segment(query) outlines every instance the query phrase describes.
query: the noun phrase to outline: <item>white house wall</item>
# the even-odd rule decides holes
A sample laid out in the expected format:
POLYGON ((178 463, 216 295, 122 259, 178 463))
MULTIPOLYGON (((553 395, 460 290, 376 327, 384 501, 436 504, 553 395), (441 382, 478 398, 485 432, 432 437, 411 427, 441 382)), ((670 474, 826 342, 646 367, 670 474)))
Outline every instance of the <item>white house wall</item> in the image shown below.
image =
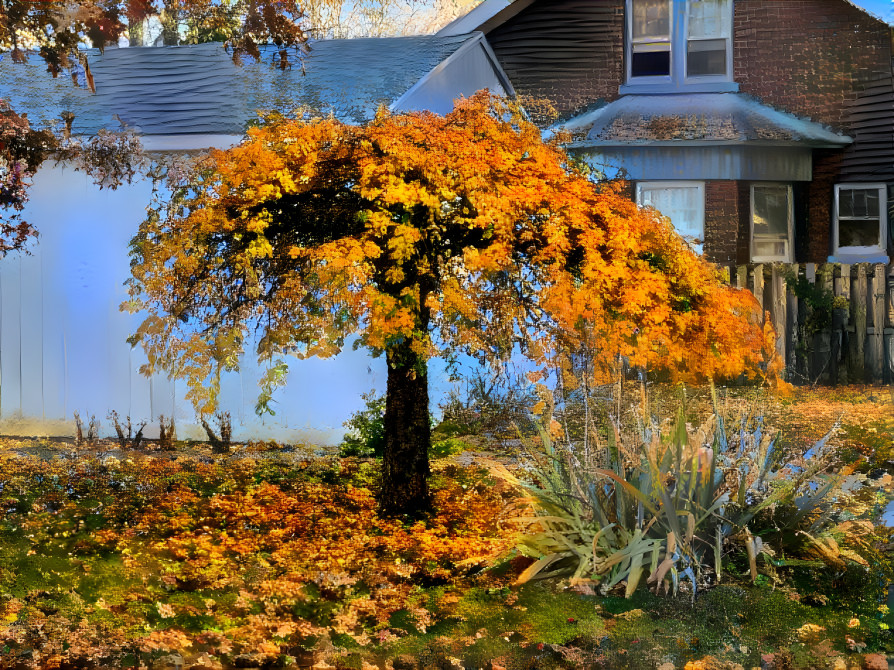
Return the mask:
MULTIPOLYGON (((94 414, 102 423, 104 435, 113 433, 106 416, 111 409, 136 420, 151 420, 148 436, 157 435, 158 415, 175 416, 179 437, 203 437, 190 405, 183 399, 186 384, 157 376, 149 380, 137 372, 144 356, 125 342, 141 319, 118 309, 127 296, 124 282, 129 276, 128 244, 144 214, 150 191, 146 181, 114 191, 99 190, 81 173, 58 166, 38 172, 26 216, 40 231, 39 241, 31 246, 31 255, 11 254, 0 260, 0 435, 71 435, 75 410, 84 418, 94 414)), ((254 413, 260 369, 249 356, 241 371, 224 376, 220 407, 232 414, 235 439, 257 438, 301 441, 337 442, 344 431, 341 424, 363 404, 361 394, 373 389, 385 391, 385 364, 360 351, 347 351, 330 360, 290 361, 289 385, 276 396, 277 416, 260 420, 254 413)))

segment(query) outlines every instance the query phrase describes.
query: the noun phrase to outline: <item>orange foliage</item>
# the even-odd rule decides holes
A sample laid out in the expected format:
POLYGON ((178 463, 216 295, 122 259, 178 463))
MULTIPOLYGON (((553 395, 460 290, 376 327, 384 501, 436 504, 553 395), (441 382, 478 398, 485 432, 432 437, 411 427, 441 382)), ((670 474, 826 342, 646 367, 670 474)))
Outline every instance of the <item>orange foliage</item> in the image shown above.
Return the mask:
MULTIPOLYGON (((289 648, 340 635, 366 646, 408 635, 390 619, 397 611, 418 630, 451 616, 461 593, 475 585, 502 585, 501 579, 481 571, 516 543, 507 504, 516 494, 483 481, 483 470, 440 463, 433 492, 438 511, 427 520, 410 523, 379 517, 373 497, 371 467, 352 460, 267 464, 246 459, 206 463, 183 456, 176 461, 134 455, 132 460, 110 463, 0 457, 0 531, 32 546, 29 555, 42 566, 53 560, 53 571, 43 582, 27 577, 35 593, 20 591, 15 575, 0 569, 0 586, 16 593, 0 596, 0 648, 34 649, 35 664, 14 667, 52 667, 48 659, 65 641, 64 659, 113 658, 120 653, 178 651, 186 655, 264 653, 274 658, 289 648), (51 599, 50 615, 34 605, 35 598, 51 599), (431 587, 444 600, 436 609, 427 599, 431 587), (75 591, 60 593, 53 584, 69 584, 75 591), (103 578, 101 593, 93 580, 103 578)), ((0 668, 11 667, 9 658, 0 653, 0 668)), ((13 557, 2 556, 4 569, 13 557)))
MULTIPOLYGON (((242 621, 227 632, 227 638, 249 649, 274 638, 300 640, 330 631, 351 636, 360 644, 369 643, 371 631, 386 628, 393 612, 408 610, 423 629, 432 613, 413 603, 412 595, 419 584, 458 584, 471 572, 513 546, 514 530, 507 521, 502 494, 483 483, 465 489, 453 480, 435 491, 438 514, 426 522, 406 523, 377 516, 374 497, 368 488, 300 482, 286 489, 266 482, 233 492, 204 497, 185 485, 178 485, 146 510, 118 542, 129 570, 143 574, 148 584, 158 581, 167 589, 186 591, 204 590, 240 592, 231 614, 242 621), (309 606, 320 599, 343 603, 329 618, 295 616, 296 607, 309 606)), ((145 639, 146 649, 182 648, 182 642, 169 637, 176 631, 162 630, 145 639)), ((192 613, 189 607, 167 607, 166 617, 192 613)))
POLYGON ((542 142, 539 131, 506 102, 479 93, 443 117, 428 112, 393 115, 383 111, 366 127, 347 126, 333 119, 275 121, 251 130, 242 146, 215 153, 184 181, 177 182, 167 210, 152 213, 134 240, 135 258, 131 307, 152 313, 139 330, 152 367, 165 366, 191 379, 191 398, 201 411, 213 406, 218 371, 234 364, 250 332, 260 328, 259 358, 269 361, 284 353, 327 356, 337 352, 349 333, 377 352, 408 342, 422 361, 447 347, 500 358, 519 345, 533 360, 546 364, 562 346, 576 346, 583 338, 599 345, 603 373, 624 357, 633 364, 669 370, 676 379, 696 379, 758 373, 766 344, 756 303, 749 293, 723 285, 715 267, 693 254, 661 216, 638 208, 617 185, 598 187, 572 169, 558 144, 542 142))

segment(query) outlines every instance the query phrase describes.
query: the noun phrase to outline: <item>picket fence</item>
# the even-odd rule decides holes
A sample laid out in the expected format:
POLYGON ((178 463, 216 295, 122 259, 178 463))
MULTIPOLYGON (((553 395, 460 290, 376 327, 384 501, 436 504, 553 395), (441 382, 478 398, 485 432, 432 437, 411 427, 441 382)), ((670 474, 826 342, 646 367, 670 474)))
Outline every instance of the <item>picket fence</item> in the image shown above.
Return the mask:
POLYGON ((894 382, 894 264, 779 264, 737 265, 728 269, 731 284, 751 290, 778 334, 777 349, 786 362, 786 379, 794 384, 889 384, 894 382))

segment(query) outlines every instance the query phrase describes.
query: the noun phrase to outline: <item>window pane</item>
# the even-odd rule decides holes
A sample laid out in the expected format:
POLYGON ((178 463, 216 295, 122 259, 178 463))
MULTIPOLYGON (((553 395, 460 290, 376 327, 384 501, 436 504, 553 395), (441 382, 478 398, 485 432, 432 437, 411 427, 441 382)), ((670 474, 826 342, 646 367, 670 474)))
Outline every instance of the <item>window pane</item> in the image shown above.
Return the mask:
POLYGON ((766 260, 771 259, 789 261, 790 200, 788 187, 779 185, 752 186, 753 201, 752 222, 752 253, 754 258, 766 260))
POLYGON ((777 258, 784 259, 788 256, 786 251, 788 245, 787 240, 770 240, 759 238, 756 234, 753 244, 753 254, 755 258, 777 258))
POLYGON ((631 76, 635 77, 648 76, 668 76, 670 73, 670 54, 669 45, 635 45, 633 50, 631 62, 631 76), (662 50, 648 48, 655 46, 665 47, 662 50))
POLYGON ((689 0, 689 38, 696 38, 729 37, 731 14, 728 0, 689 0))
POLYGON ((843 220, 839 221, 839 247, 863 246, 868 247, 880 247, 881 243, 880 238, 880 225, 878 220, 867 219, 869 220, 843 220))
POLYGON ((633 10, 632 25, 632 33, 634 41, 651 38, 670 38, 670 0, 633 0, 632 5, 633 10))
POLYGON ((841 188, 839 191, 839 218, 866 217, 879 218, 879 193, 878 189, 849 189, 841 188))
POLYGON ((754 196, 754 203, 753 222, 755 235, 765 235, 784 236, 788 238, 789 209, 788 194, 788 188, 784 186, 753 186, 754 196))
POLYGON ((688 46, 687 69, 687 76, 726 75, 727 71, 727 40, 699 40, 689 42, 688 46))
POLYGON ((675 229, 697 252, 701 253, 704 234, 704 204, 701 190, 696 186, 682 186, 680 187, 645 187, 641 189, 640 196, 642 206, 649 206, 654 208, 670 219, 675 229))

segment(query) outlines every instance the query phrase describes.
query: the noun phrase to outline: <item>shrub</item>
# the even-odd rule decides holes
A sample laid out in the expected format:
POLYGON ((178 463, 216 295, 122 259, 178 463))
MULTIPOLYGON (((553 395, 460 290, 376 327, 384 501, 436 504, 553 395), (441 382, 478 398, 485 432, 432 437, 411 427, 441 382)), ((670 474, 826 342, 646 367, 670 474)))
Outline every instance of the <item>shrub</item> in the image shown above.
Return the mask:
POLYGON ((356 412, 352 416, 344 425, 350 431, 344 435, 340 448, 341 456, 350 456, 382 458, 385 444, 384 417, 386 397, 382 395, 377 396, 373 391, 361 396, 365 402, 365 408, 356 412))
POLYGON ((574 583, 599 583, 604 591, 625 582, 628 598, 642 582, 677 593, 681 580, 690 582, 693 594, 698 586, 721 579, 723 571, 736 572, 739 567, 754 580, 758 578, 758 558, 763 572, 778 580, 780 569, 829 565, 842 569, 849 561, 868 566, 866 556, 872 553, 873 524, 868 517, 874 498, 850 465, 833 472, 837 462, 827 445, 833 429, 804 454, 783 454, 760 416, 740 416, 736 427, 729 429, 715 402, 714 414, 695 430, 685 422, 682 408, 675 421, 642 420, 626 431, 616 419, 600 430, 593 426, 589 442, 554 443, 555 434, 566 433, 553 419, 551 431, 541 429, 539 448, 529 450, 531 478, 523 483, 497 464, 493 466, 501 476, 523 486, 529 492, 533 516, 520 520, 529 526, 519 550, 537 560, 521 574, 519 581, 568 575, 574 583))

